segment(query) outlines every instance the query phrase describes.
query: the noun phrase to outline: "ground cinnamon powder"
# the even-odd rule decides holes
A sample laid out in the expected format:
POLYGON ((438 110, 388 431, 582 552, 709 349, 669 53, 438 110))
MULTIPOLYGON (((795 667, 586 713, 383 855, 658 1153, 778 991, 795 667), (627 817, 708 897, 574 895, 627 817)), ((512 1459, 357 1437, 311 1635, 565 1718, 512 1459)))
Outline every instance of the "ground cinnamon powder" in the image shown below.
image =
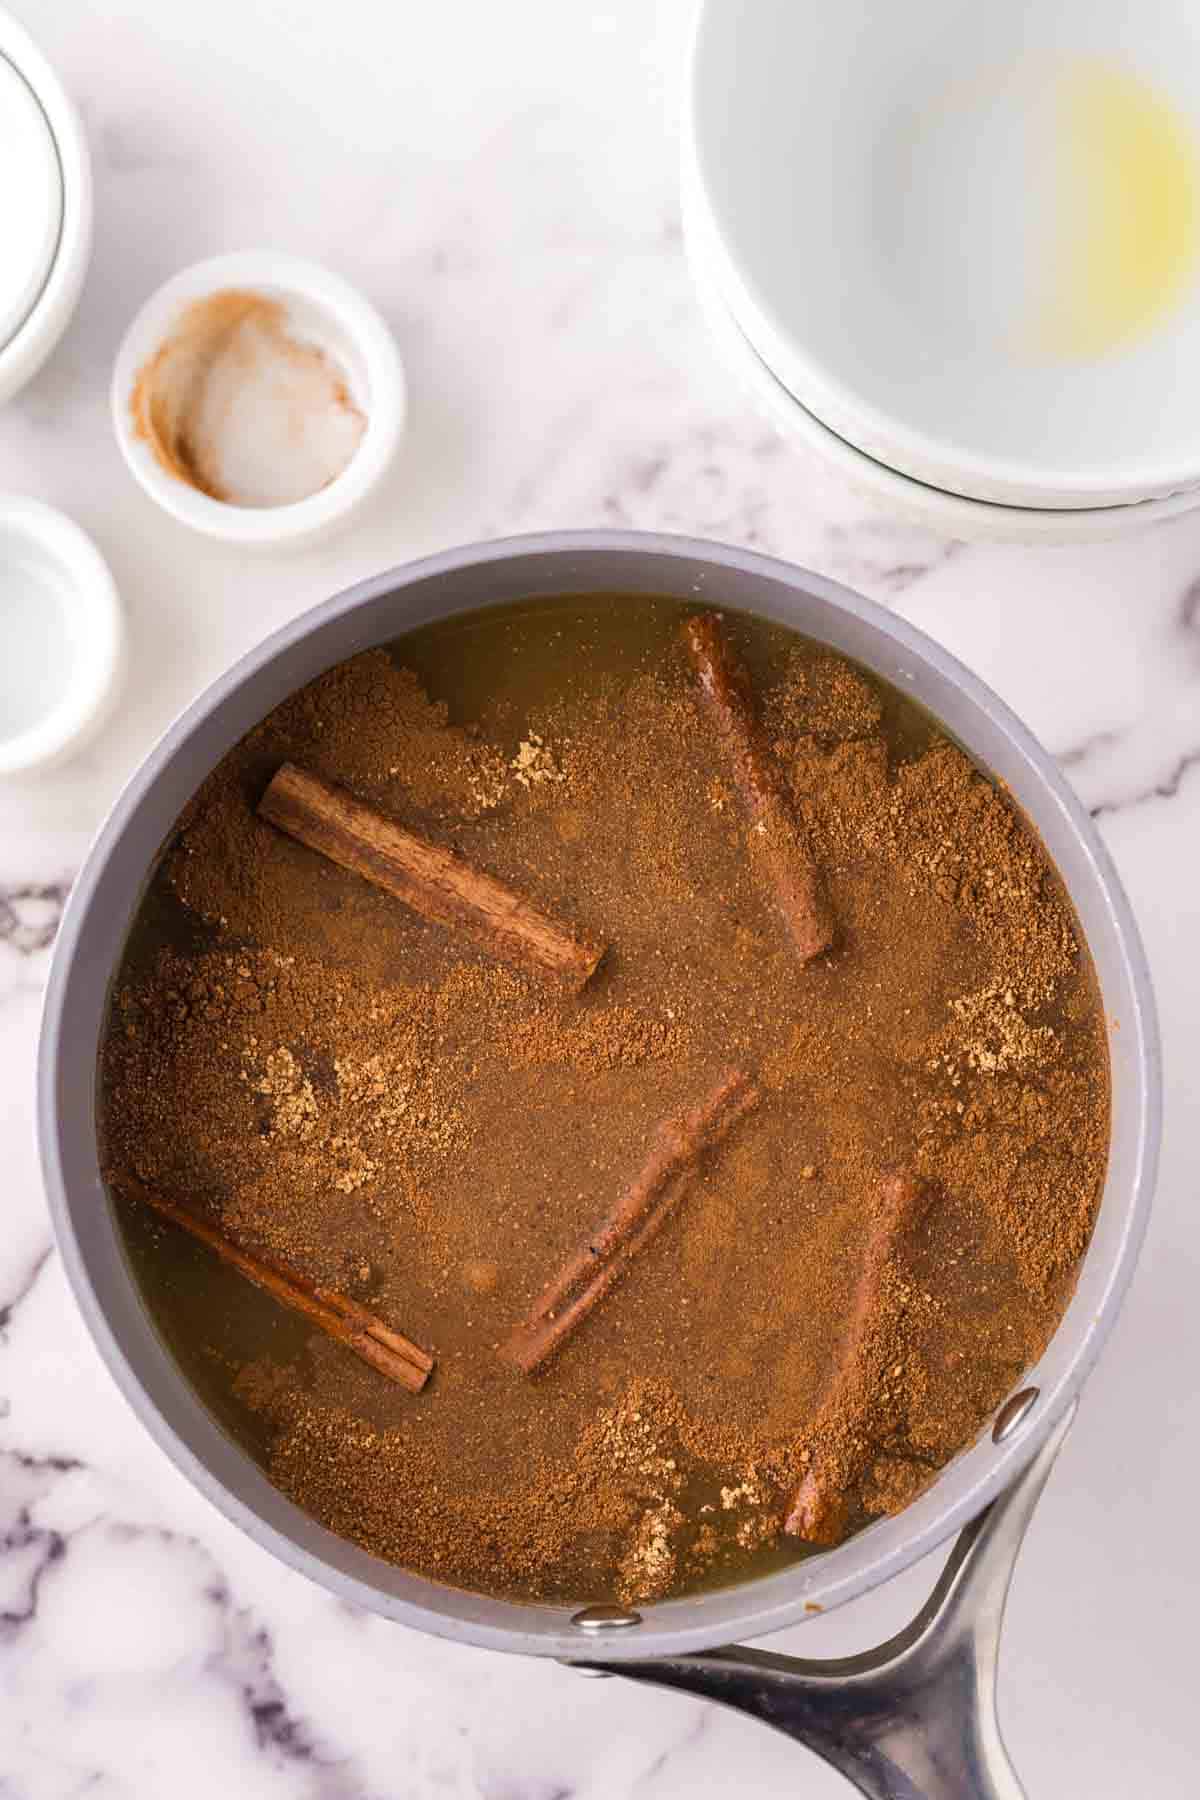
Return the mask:
POLYGON ((222 503, 255 508, 303 501, 333 481, 353 459, 365 432, 367 420, 351 396, 346 375, 327 350, 295 333, 282 300, 247 290, 219 290, 185 307, 164 341, 139 370, 128 402, 134 434, 148 445, 160 467, 173 478, 222 503))
POLYGON ((841 659, 755 621, 731 622, 753 670, 769 740, 807 826, 838 917, 837 947, 802 970, 750 871, 742 821, 679 649, 677 605, 599 601, 496 613, 466 631, 445 626, 336 668, 282 706, 222 763, 186 811, 147 901, 114 1002, 103 1072, 105 1150, 113 1167, 213 1215, 230 1235, 360 1299, 438 1356, 422 1396, 401 1395, 331 1342, 309 1337, 168 1226, 121 1208, 148 1298, 198 1381, 287 1492, 331 1527, 379 1554, 456 1584, 537 1598, 642 1600, 774 1566, 804 1551, 781 1533, 789 1495, 816 1454, 845 1470, 857 1522, 902 1507, 978 1429, 1049 1339, 1068 1296, 1103 1183, 1109 1122, 1104 1026, 1091 974, 1053 871, 1009 801, 915 709, 841 659), (255 803, 278 764, 290 759, 346 786, 612 946, 582 997, 561 998, 481 954, 259 821, 255 803), (708 1163, 654 1243, 542 1372, 521 1378, 494 1350, 638 1167, 657 1122, 695 1100, 728 1064, 751 1071, 763 1100, 708 1163), (904 1164, 930 1184, 935 1200, 887 1272, 845 1407, 822 1416, 882 1173, 904 1164))

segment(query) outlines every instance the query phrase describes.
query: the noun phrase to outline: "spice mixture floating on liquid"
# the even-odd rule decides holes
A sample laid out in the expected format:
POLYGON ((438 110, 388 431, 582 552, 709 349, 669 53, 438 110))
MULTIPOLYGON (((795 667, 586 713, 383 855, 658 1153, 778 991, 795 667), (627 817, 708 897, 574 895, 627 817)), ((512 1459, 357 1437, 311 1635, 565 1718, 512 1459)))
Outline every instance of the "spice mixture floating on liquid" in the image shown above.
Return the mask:
POLYGON ((658 601, 603 597, 509 607, 440 624, 335 668, 279 708, 222 762, 188 806, 140 910, 114 996, 101 1074, 104 1158, 132 1259, 158 1324, 206 1400, 287 1493, 334 1531, 434 1579, 520 1598, 641 1602, 775 1568, 904 1505, 969 1441, 1052 1336, 1070 1293, 1103 1184, 1108 1138, 1107 1052, 1098 992, 1069 907, 1042 849, 1003 794, 909 702, 842 659, 768 623, 658 601))

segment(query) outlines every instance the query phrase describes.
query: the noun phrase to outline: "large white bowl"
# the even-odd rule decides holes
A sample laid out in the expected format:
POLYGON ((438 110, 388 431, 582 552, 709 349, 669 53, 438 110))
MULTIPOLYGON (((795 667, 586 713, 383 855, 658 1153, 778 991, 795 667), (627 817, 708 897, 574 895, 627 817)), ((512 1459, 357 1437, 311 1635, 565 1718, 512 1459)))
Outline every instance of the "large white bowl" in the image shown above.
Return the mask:
POLYGON ((1085 509, 1033 508, 976 500, 923 483, 871 457, 825 425, 784 387, 748 338, 719 285, 702 223, 684 198, 685 241, 697 297, 714 343, 747 395, 781 435, 839 473, 855 489, 917 523, 949 536, 970 541, 1062 544, 1101 541, 1127 536, 1200 507, 1200 491, 1185 490, 1160 499, 1085 509))
MULTIPOLYGON (((881 7, 876 0, 703 0, 692 55, 685 153, 712 225, 721 284, 745 333, 790 393, 836 434, 918 481, 979 499, 1034 507, 1091 508, 1169 495, 1200 482, 1200 287, 1193 262, 1200 238, 1200 30, 1182 0, 1024 0, 993 8, 940 0, 881 7), (1099 221, 1122 218, 1145 252, 1130 281, 1162 258, 1160 311, 1106 346, 1076 335, 1066 348, 1043 331, 1045 294, 1079 222, 1066 205, 1086 152, 1098 189, 1083 196, 1099 221)), ((1121 306, 1110 295, 1105 302, 1108 335, 1121 306)))

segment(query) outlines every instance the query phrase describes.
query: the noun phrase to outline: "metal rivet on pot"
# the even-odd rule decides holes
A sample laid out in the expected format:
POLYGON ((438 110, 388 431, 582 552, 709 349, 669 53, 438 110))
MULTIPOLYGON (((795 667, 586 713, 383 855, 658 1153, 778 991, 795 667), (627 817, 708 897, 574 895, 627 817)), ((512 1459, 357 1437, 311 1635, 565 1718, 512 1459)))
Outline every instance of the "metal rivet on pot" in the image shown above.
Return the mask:
POLYGON ((993 1428, 993 1441, 998 1444, 1004 1442, 1024 1420, 1040 1396, 1040 1388, 1030 1387, 1018 1392, 1009 1398, 997 1413, 993 1428))
POLYGON ((593 1605, 581 1610, 572 1616, 571 1624, 580 1630, 591 1633, 612 1629, 621 1629, 642 1624, 642 1617, 638 1612, 614 1606, 604 1605, 593 1605))

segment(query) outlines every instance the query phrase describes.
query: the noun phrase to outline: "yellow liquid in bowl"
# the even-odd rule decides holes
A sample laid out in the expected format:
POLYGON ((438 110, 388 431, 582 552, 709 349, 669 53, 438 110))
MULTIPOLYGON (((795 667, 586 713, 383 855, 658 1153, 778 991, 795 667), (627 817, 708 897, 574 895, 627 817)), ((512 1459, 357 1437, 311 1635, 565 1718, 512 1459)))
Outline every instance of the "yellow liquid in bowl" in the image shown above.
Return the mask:
POLYGON ((1103 355, 1158 324, 1182 299, 1195 268, 1200 241, 1200 161, 1191 127, 1170 101, 1126 67, 1097 58, 1076 61, 1062 71, 1054 92, 1055 224, 1051 282, 1033 335, 1041 352, 1060 358, 1087 359, 1103 355))

